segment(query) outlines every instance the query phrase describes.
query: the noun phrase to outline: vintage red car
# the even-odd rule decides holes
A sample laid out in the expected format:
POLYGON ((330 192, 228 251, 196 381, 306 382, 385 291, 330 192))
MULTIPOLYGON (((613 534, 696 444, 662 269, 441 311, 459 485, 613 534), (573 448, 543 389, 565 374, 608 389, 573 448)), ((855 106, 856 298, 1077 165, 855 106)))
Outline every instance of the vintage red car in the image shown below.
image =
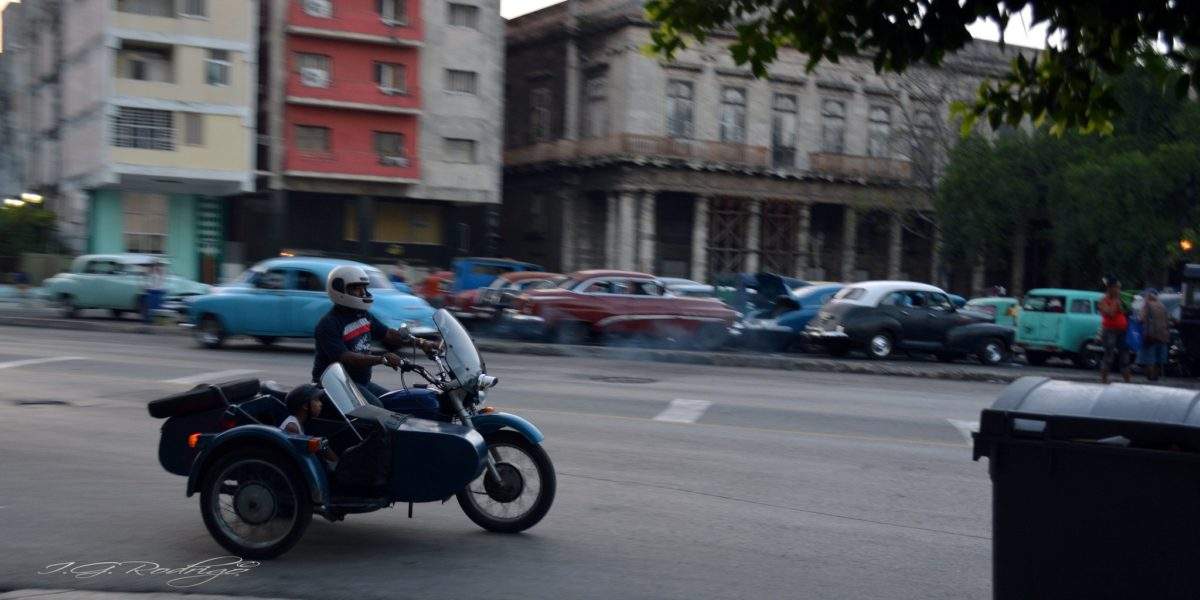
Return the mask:
POLYGON ((713 350, 725 343, 737 314, 716 299, 675 296, 666 290, 662 282, 652 275, 629 271, 591 270, 572 273, 556 287, 529 291, 517 298, 512 309, 506 311, 506 317, 525 331, 561 343, 581 343, 589 340, 614 341, 632 341, 656 344, 668 344, 713 350))
POLYGON ((537 271, 515 271, 500 275, 486 287, 460 292, 453 297, 448 308, 456 318, 465 323, 473 321, 490 320, 512 305, 513 300, 523 292, 536 289, 554 286, 566 278, 562 274, 537 271))

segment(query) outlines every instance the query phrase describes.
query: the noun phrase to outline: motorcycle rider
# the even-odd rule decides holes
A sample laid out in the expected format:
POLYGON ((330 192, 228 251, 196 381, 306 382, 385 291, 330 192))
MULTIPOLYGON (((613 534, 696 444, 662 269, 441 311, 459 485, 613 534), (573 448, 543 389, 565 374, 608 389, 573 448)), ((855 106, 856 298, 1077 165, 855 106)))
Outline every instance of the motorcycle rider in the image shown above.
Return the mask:
POLYGON ((326 291, 334 305, 328 313, 322 317, 315 329, 315 350, 312 378, 316 383, 328 366, 336 362, 341 363, 347 374, 358 386, 369 400, 376 399, 389 391, 371 381, 371 368, 382 364, 398 370, 403 362, 401 357, 391 352, 372 354, 372 341, 380 340, 390 347, 398 347, 403 344, 414 343, 427 354, 438 348, 436 342, 416 338, 406 331, 388 328, 368 312, 373 300, 368 288, 370 281, 366 270, 357 265, 343 265, 333 269, 327 278, 326 291))

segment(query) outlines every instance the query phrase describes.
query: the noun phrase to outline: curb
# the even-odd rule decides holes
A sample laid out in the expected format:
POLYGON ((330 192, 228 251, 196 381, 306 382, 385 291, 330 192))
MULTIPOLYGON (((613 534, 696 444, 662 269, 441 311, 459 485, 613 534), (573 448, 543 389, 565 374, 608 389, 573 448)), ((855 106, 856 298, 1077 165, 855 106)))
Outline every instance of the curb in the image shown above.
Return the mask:
POLYGON ((140 600, 284 600, 281 598, 271 598, 240 596, 182 593, 142 592, 112 592, 57 589, 23 589, 6 592, 0 591, 0 600, 119 600, 133 598, 140 600))

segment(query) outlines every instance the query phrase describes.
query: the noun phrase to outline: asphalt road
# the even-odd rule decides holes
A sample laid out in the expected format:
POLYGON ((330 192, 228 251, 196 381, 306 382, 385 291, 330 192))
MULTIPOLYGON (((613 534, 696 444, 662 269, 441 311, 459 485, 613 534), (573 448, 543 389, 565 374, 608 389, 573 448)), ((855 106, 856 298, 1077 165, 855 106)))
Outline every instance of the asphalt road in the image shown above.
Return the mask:
MULTIPOLYGON (((304 598, 660 598, 969 599, 990 597, 990 488, 985 463, 973 463, 966 439, 953 421, 975 421, 1002 386, 916 379, 493 354, 487 367, 502 380, 488 403, 532 419, 544 432, 559 475, 558 500, 544 521, 524 535, 487 534, 471 523, 454 503, 417 505, 411 521, 401 506, 331 524, 317 517, 299 545, 280 559, 185 590, 190 592, 304 598), (679 422, 657 420, 673 406, 696 407, 679 422)), ((148 561, 176 568, 225 554, 202 525, 197 499, 184 497, 184 479, 164 472, 156 461, 159 422, 146 415, 145 401, 206 381, 245 374, 295 385, 307 380, 311 359, 304 344, 268 350, 247 342, 222 351, 205 351, 178 337, 0 327, 0 590, 34 587, 132 591, 172 591, 165 576, 127 574, 119 569, 83 579, 48 571, 63 562, 148 561)), ((395 388, 399 376, 378 371, 376 381, 395 388)))

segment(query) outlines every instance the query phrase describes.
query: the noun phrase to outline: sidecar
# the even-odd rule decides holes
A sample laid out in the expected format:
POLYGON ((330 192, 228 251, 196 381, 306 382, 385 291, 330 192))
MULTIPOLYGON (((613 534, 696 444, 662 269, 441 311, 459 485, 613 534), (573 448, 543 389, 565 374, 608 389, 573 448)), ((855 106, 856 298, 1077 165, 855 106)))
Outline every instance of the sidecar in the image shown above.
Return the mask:
POLYGON ((276 427, 287 415, 281 387, 251 379, 202 386, 149 403, 150 416, 164 419, 159 446, 159 460, 166 471, 187 477, 186 495, 200 494, 202 518, 213 537, 230 552, 246 558, 270 558, 283 553, 299 540, 314 512, 334 522, 352 513, 370 512, 400 502, 444 501, 464 490, 483 473, 488 448, 480 433, 458 424, 417 418, 382 409, 331 389, 339 374, 324 383, 332 401, 327 401, 321 415, 306 424, 306 435, 294 435, 276 427), (332 470, 325 458, 329 449, 339 457, 332 470))

